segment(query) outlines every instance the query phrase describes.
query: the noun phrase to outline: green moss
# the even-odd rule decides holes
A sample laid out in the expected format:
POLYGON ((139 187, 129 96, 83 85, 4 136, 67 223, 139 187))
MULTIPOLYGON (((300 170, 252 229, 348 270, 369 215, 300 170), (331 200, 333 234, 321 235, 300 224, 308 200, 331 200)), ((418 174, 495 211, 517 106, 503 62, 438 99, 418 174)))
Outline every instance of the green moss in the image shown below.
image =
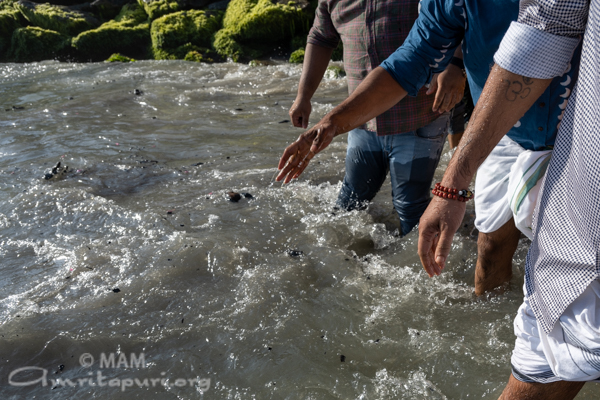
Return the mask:
POLYGON ((114 53, 116 54, 112 54, 106 61, 107 62, 135 62, 136 60, 132 58, 125 56, 122 55, 118 53, 114 53))
POLYGON ((97 61, 107 58, 112 53, 119 52, 137 56, 143 58, 147 55, 150 42, 150 31, 148 22, 134 27, 128 27, 112 21, 102 25, 100 28, 84 32, 73 39, 73 45, 80 57, 97 61))
POLYGON ((232 0, 227 8, 223 22, 223 30, 217 33, 213 45, 219 54, 236 59, 240 57, 251 58, 261 56, 277 47, 282 45, 286 46, 294 35, 308 32, 309 21, 306 15, 299 9, 291 5, 274 4, 269 0, 232 0))
POLYGON ((342 67, 336 66, 329 66, 326 71, 325 74, 325 78, 330 79, 339 79, 346 76, 346 72, 345 71, 342 67))
POLYGON ((305 52, 304 48, 302 48, 295 51, 290 55, 289 62, 299 64, 303 63, 305 54, 305 52))
POLYGON ((184 60, 188 61, 197 62, 213 62, 213 59, 205 56, 198 51, 190 51, 185 55, 184 60))
POLYGON ((138 0, 139 4, 144 8, 151 21, 168 14, 170 14, 181 10, 181 8, 177 1, 169 0, 161 0, 151 1, 138 0))
POLYGON ((127 26, 135 26, 148 21, 148 16, 142 6, 138 4, 133 3, 123 6, 118 15, 114 19, 113 21, 121 23, 127 26))
POLYGON ((74 36, 84 31, 95 28, 100 25, 99 21, 89 14, 73 11, 68 11, 58 6, 47 4, 38 4, 31 8, 20 3, 16 3, 15 6, 32 25, 48 30, 52 30, 70 36, 74 36))
POLYGON ((53 59, 61 56, 70 46, 71 39, 67 36, 55 31, 48 30, 37 27, 26 27, 24 28, 18 28, 13 34, 11 45, 11 57, 17 62, 29 62, 53 59))
POLYGON ((24 25, 25 21, 21 14, 12 4, 16 3, 12 0, 0 1, 0 59, 4 59, 10 46, 11 39, 14 31, 24 25))
POLYGON ((72 45, 77 51, 80 58, 98 61, 105 59, 114 53, 122 53, 142 58, 147 56, 150 43, 150 24, 146 20, 146 16, 142 8, 136 5, 124 7, 119 15, 113 20, 103 24, 99 28, 83 32, 73 39, 72 45))
POLYGON ((301 48, 305 48, 307 44, 307 37, 304 33, 303 35, 294 36, 291 40, 291 48, 292 50, 296 50, 301 48))
POLYGON ((343 46, 341 40, 338 45, 334 50, 332 54, 331 59, 333 61, 342 61, 343 59, 343 46))
POLYGON ((222 12, 215 12, 211 13, 198 10, 191 10, 189 11, 183 11, 167 15, 157 19, 152 22, 151 29, 152 49, 155 59, 182 59, 190 50, 184 46, 191 46, 210 47, 213 34, 221 27, 222 12))

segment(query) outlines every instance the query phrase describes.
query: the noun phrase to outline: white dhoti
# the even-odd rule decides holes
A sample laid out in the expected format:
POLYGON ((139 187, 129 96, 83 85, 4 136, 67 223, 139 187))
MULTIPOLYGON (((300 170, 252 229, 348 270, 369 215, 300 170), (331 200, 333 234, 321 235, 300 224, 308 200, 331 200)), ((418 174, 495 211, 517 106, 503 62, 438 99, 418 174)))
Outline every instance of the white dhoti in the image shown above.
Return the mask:
POLYGON ((592 381, 600 379, 600 282, 596 280, 590 284, 580 297, 575 300, 565 311, 550 333, 546 334, 540 326, 535 317, 527 299, 523 303, 519 309, 514 322, 514 328, 517 338, 511 360, 513 371, 513 375, 516 379, 526 382, 548 383, 561 380, 568 381, 592 381))

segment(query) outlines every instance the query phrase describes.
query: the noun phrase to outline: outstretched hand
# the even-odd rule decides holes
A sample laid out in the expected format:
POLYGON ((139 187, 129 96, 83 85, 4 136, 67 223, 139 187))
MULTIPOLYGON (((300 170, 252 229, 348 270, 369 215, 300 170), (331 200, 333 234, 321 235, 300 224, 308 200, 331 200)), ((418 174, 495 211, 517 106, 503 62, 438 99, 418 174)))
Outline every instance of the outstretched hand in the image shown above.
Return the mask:
POLYGON ((466 203, 457 201, 445 199, 435 196, 430 203, 420 220, 419 227, 418 253, 422 264, 429 276, 440 275, 445 265, 449 253, 451 249, 452 241, 454 235, 460 226, 466 210, 466 203))
POLYGON ((280 171, 276 178, 276 181, 284 180, 284 183, 288 183, 293 179, 298 178, 305 169, 313 157, 328 146, 336 135, 336 130, 331 124, 321 121, 319 124, 301 134, 298 139, 287 147, 279 161, 278 168, 280 171))

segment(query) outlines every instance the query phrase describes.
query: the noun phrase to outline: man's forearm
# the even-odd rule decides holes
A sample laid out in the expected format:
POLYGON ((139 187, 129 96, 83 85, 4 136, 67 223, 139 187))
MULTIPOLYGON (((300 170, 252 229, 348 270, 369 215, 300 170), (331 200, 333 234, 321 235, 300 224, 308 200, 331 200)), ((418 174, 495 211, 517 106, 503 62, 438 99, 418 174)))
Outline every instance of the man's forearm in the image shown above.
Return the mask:
POLYGON ((329 63, 333 50, 332 49, 308 43, 306 47, 301 78, 299 84, 297 97, 306 100, 310 100, 317 89, 323 77, 329 63))
POLYGON ((336 135, 347 132, 361 125, 378 116, 392 107, 408 94, 394 79, 390 74, 381 67, 378 67, 373 70, 349 97, 328 114, 325 118, 329 118, 339 131, 336 135))
POLYGON ((542 94, 550 83, 552 79, 534 79, 514 74, 500 67, 495 65, 486 82, 484 89, 474 110, 464 135, 446 171, 442 185, 457 188, 467 188, 477 170, 503 136, 508 132, 542 94))

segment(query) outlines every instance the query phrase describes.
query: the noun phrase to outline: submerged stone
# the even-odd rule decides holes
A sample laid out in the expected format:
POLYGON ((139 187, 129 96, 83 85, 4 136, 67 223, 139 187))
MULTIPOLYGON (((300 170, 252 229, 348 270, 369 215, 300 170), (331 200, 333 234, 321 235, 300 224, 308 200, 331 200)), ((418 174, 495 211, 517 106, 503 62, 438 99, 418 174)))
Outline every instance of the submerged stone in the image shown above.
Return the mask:
POLYGON ((229 201, 234 202, 238 202, 242 197, 240 194, 232 191, 230 192, 228 192, 229 200, 229 201))
POLYGON ((133 62, 137 61, 135 59, 124 56, 118 53, 114 53, 105 61, 108 62, 133 62))

